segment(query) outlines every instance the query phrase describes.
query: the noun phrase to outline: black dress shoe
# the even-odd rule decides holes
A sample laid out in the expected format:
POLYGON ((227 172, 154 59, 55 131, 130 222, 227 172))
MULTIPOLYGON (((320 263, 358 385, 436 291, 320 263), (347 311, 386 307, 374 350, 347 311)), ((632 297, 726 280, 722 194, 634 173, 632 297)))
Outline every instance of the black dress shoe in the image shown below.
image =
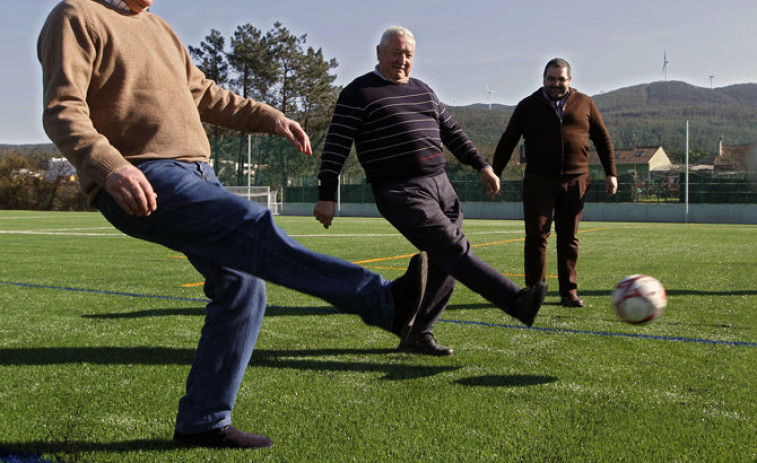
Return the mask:
POLYGON ((428 274, 428 260, 426 252, 422 252, 412 257, 405 274, 392 282, 391 290, 394 298, 395 310, 395 317, 391 332, 399 336, 402 341, 406 338, 412 327, 424 296, 428 274))
POLYGON ((230 425, 199 433, 186 434, 175 431, 173 439, 174 443, 184 446, 191 447, 241 448, 249 448, 272 447, 274 442, 269 437, 247 433, 239 430, 230 425))
POLYGON ((565 307, 577 308, 584 307, 584 303, 581 298, 580 298, 576 296, 574 297, 562 297, 561 300, 561 305, 565 307))
POLYGON ((516 295, 510 307, 505 312, 517 319, 526 325, 531 327, 547 293, 548 286, 546 282, 541 281, 527 288, 520 290, 516 295))
POLYGON ((400 342, 398 349, 399 352, 420 354, 438 356, 450 356, 454 355, 453 349, 444 346, 437 343, 432 333, 426 334, 410 332, 406 338, 400 342))

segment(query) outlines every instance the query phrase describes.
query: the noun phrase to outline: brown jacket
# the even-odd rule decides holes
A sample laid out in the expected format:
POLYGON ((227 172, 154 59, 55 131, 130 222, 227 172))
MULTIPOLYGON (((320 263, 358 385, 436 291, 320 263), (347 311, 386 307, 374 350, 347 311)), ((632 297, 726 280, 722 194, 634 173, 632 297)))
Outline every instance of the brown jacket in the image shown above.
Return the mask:
POLYGON ((589 160, 590 140, 594 143, 607 176, 616 176, 616 171, 611 140, 597 108, 590 97, 572 89, 566 100, 562 122, 540 88, 518 104, 496 148, 493 163, 493 170, 500 177, 522 135, 525 140, 526 174, 548 175, 552 176, 563 175, 584 174, 589 172, 589 160))

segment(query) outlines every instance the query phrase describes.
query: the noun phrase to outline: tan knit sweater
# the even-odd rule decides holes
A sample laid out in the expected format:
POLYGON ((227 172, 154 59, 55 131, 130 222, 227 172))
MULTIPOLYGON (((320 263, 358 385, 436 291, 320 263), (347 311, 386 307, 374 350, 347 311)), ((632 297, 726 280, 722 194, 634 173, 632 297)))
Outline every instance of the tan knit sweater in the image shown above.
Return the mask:
POLYGON ((43 71, 43 125, 49 137, 78 170, 82 190, 89 196, 91 205, 110 173, 125 164, 155 159, 171 159, 208 162, 210 146, 201 121, 243 131, 274 133, 275 122, 285 116, 270 106, 241 97, 218 87, 193 65, 188 52, 175 33, 162 19, 148 12, 134 14, 94 0, 65 0, 54 8, 47 19, 38 40, 38 55, 43 71))

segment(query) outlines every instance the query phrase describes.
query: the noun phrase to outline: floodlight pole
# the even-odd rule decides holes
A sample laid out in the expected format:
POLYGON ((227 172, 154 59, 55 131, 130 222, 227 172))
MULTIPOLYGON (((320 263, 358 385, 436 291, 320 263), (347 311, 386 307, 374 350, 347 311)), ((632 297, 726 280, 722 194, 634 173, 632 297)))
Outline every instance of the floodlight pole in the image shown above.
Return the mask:
POLYGON ((247 141, 247 198, 249 202, 251 199, 251 134, 248 134, 247 141))
POLYGON ((337 208, 336 215, 340 217, 341 205, 341 173, 337 178, 338 183, 337 184, 338 188, 337 189, 337 208))
POLYGON ((689 205, 689 122, 687 119, 686 124, 686 130, 685 153, 685 223, 688 223, 689 205))

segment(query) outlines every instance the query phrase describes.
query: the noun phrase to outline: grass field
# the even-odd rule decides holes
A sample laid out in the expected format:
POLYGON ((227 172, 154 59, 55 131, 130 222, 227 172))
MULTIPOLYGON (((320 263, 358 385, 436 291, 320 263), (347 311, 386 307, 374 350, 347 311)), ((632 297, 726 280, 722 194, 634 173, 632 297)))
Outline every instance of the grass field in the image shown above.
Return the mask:
MULTIPOLYGON (((55 461, 86 462, 266 461, 285 462, 750 462, 757 462, 757 226, 583 222, 578 287, 587 307, 569 310, 558 305, 553 241, 549 259, 551 291, 533 329, 526 329, 460 284, 436 330, 437 340, 455 349, 454 358, 432 358, 395 353, 396 338, 362 324, 357 317, 338 314, 320 300, 269 284, 269 309, 232 417, 238 428, 271 436, 276 446, 263 450, 178 449, 171 442, 175 414, 203 320, 204 297, 200 277, 185 259, 169 250, 120 235, 96 213, 51 213, 0 210, 0 456, 29 454, 55 461), (621 277, 643 272, 659 278, 668 290, 669 306, 658 321, 635 327, 618 321, 610 306, 609 291, 621 277)), ((383 219, 337 218, 332 229, 324 230, 310 217, 278 217, 277 222, 305 246, 368 266, 390 279, 401 275, 413 250, 383 219)), ((464 227, 478 255, 522 285, 522 224, 517 221, 469 220, 464 227)))

